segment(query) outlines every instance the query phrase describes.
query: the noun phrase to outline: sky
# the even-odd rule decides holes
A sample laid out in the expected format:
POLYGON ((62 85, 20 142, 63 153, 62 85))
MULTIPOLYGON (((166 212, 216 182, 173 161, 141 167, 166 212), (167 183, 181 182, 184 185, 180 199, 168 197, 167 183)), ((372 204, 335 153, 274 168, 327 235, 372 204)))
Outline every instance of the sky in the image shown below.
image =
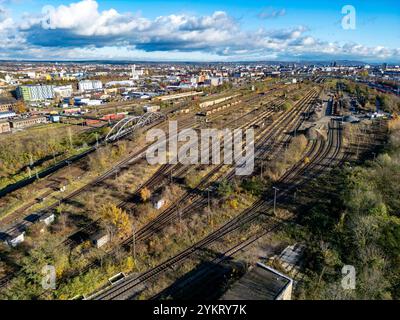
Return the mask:
POLYGON ((400 62, 400 1, 383 0, 377 1, 358 0, 338 1, 317 1, 221 0, 184 1, 180 0, 38 0, 0 0, 0 59, 55 60, 94 60, 98 59, 117 60, 172 61, 251 61, 356 60, 368 62, 400 62))

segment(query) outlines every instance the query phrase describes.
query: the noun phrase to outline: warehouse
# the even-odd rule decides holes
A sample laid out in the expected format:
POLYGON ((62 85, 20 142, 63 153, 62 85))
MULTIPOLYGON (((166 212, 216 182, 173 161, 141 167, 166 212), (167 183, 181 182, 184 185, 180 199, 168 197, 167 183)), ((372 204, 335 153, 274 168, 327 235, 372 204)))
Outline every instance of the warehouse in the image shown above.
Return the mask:
POLYGON ((16 113, 12 111, 7 111, 3 112, 0 112, 0 119, 6 119, 11 118, 16 116, 16 113))
POLYGON ((15 120, 14 120, 10 122, 12 130, 13 129, 21 129, 35 125, 45 123, 47 123, 47 118, 43 116, 44 117, 32 117, 27 119, 15 120))

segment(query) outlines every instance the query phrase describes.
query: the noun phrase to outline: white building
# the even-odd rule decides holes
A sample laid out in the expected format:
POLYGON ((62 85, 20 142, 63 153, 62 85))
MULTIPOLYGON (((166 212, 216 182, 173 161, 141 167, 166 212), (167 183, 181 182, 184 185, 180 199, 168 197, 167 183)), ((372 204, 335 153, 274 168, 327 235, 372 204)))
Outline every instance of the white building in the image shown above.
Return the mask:
POLYGON ((98 106, 102 104, 104 102, 101 100, 95 99, 97 100, 90 100, 85 104, 88 106, 98 106))
POLYGON ((55 95, 60 97, 63 98, 68 98, 72 96, 73 92, 73 90, 72 85, 68 85, 64 86, 60 86, 54 87, 54 91, 55 95))
POLYGON ((79 90, 80 92, 97 90, 101 90, 103 87, 102 82, 99 80, 83 80, 79 82, 79 90))
POLYGON ((131 80, 123 80, 121 81, 112 81, 105 84, 105 87, 124 86, 126 86, 130 87, 134 86, 134 82, 131 80))
POLYGON ((144 72, 144 70, 142 69, 136 70, 136 65, 133 65, 132 70, 132 76, 131 80, 138 80, 140 76, 143 76, 144 72))
POLYGON ((223 78, 219 77, 212 77, 210 80, 211 87, 212 86, 218 86, 223 84, 223 78))
POLYGON ((33 79, 37 78, 36 77, 36 72, 32 71, 28 72, 27 73, 28 78, 33 79))
POLYGON ((156 112, 160 110, 160 106, 156 105, 145 105, 143 108, 143 109, 146 113, 149 112, 156 112))

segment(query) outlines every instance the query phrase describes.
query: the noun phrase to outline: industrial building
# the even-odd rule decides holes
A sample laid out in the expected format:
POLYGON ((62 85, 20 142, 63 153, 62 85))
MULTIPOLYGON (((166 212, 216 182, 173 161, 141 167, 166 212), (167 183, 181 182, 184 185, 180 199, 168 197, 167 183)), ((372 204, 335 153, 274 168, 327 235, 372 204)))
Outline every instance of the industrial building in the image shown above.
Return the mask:
POLYGON ((0 112, 0 119, 6 119, 11 118, 16 116, 16 113, 12 111, 7 111, 3 112, 0 112))
POLYGON ((25 119, 15 120, 10 121, 11 128, 14 129, 21 129, 35 125, 39 124, 46 123, 48 122, 47 118, 44 116, 40 117, 33 117, 25 119))
POLYGON ((99 80, 83 80, 78 83, 79 88, 79 91, 82 92, 88 91, 101 90, 103 87, 102 82, 99 80))
POLYGON ((121 87, 123 86, 130 87, 134 86, 134 82, 131 80, 123 80, 119 81, 111 81, 105 84, 106 89, 107 88, 110 87, 114 87, 116 86, 121 87))
POLYGON ((28 102, 35 101, 41 101, 49 99, 53 99, 55 97, 55 93, 54 88, 56 87, 52 85, 26 85, 22 86, 17 87, 17 97, 23 99, 23 100, 28 102))

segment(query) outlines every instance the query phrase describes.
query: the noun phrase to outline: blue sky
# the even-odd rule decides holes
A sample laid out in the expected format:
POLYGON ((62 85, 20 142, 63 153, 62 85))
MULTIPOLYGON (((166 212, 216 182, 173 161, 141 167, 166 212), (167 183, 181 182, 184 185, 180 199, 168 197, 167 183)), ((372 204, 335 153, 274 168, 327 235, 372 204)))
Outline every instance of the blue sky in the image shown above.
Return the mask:
POLYGON ((312 1, 258 1, 224 0, 220 1, 142 0, 74 0, 0 0, 0 59, 14 58, 27 59, 101 59, 227 61, 238 60, 271 60, 354 59, 366 61, 400 61, 400 1, 326 1, 319 3, 312 1), (341 21, 344 16, 341 12, 343 5, 352 5, 356 11, 356 26, 354 30, 344 30, 341 21), (43 7, 49 5, 51 10, 43 11, 43 7))

